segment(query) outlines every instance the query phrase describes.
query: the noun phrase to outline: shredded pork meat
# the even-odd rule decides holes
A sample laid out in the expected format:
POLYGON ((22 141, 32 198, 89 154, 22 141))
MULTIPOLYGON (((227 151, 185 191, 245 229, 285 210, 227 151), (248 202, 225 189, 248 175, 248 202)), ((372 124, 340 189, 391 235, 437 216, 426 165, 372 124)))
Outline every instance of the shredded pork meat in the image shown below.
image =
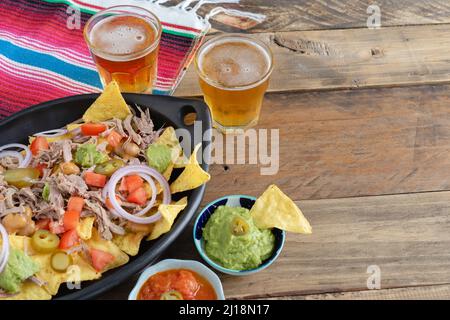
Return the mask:
MULTIPOLYGON (((96 150, 100 152, 108 152, 108 142, 99 142, 98 137, 91 137, 82 135, 81 130, 77 128, 71 132, 75 136, 70 139, 66 139, 50 142, 48 150, 41 150, 38 155, 33 156, 30 166, 45 165, 42 169, 41 176, 32 186, 19 189, 5 182, 2 170, 0 170, 0 219, 6 215, 12 213, 25 214, 27 208, 31 209, 34 219, 49 218, 53 221, 61 223, 70 197, 75 196, 83 197, 85 201, 81 217, 92 216, 96 217, 95 225, 104 239, 111 240, 114 234, 125 234, 124 226, 128 220, 115 216, 106 206, 100 188, 88 186, 83 178, 84 174, 89 171, 93 171, 95 166, 90 168, 81 168, 81 174, 64 175, 57 167, 62 163, 73 162, 74 154, 79 146, 84 143, 96 143, 96 150), (47 184, 49 192, 47 201, 43 197, 43 190, 47 184)), ((113 129, 124 138, 137 144, 143 151, 158 138, 160 131, 155 131, 148 109, 143 110, 138 107, 138 115, 130 115, 125 120, 115 119, 103 122, 109 127, 101 136, 106 137, 113 129)), ((4 170, 18 167, 18 161, 13 157, 2 157, 0 161, 0 169, 4 170)), ((141 210, 141 206, 128 202, 123 199, 122 204, 123 208, 131 213, 141 210)), ((141 164, 139 157, 124 159, 128 165, 134 165, 141 164)), ((110 153, 109 157, 122 159, 118 154, 110 153)))

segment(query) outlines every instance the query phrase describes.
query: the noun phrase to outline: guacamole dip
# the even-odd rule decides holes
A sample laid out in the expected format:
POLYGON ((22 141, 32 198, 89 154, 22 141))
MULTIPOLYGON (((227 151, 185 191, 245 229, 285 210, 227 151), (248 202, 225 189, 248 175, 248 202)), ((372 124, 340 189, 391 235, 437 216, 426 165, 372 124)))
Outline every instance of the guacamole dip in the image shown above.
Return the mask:
POLYGON ((261 230, 256 227, 251 217, 248 209, 240 207, 221 206, 217 208, 208 221, 203 231, 203 235, 205 242, 205 250, 208 256, 213 260, 226 268, 236 270, 246 270, 256 268, 266 259, 271 255, 274 249, 275 238, 270 229, 261 230))
POLYGON ((0 288, 4 289, 5 291, 10 293, 14 293, 18 292, 23 281, 32 276, 40 270, 39 264, 34 261, 27 255, 23 252, 19 250, 15 249, 11 249, 10 253, 6 267, 0 275, 0 288))
POLYGON ((75 162, 83 167, 91 167, 98 164, 105 162, 109 160, 108 156, 104 153, 100 152, 96 150, 96 145, 89 143, 79 146, 75 154, 75 162))

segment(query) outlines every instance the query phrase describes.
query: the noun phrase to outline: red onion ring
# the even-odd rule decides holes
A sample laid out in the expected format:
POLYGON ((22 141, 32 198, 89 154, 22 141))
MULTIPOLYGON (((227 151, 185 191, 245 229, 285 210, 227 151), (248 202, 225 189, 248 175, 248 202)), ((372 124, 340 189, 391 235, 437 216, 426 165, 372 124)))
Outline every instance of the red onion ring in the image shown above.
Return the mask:
MULTIPOLYGON (((160 212, 148 217, 142 217, 138 216, 145 213, 155 204, 150 202, 145 208, 134 215, 129 213, 121 207, 116 198, 115 191, 116 186, 122 177, 132 174, 138 174, 148 182, 153 179, 146 179, 152 177, 160 184, 163 189, 163 197, 162 204, 169 204, 171 201, 170 187, 167 181, 159 172, 154 169, 144 165, 134 165, 130 166, 124 167, 116 171, 111 177, 108 183, 105 187, 107 189, 106 193, 112 205, 116 212, 115 213, 130 221, 140 224, 149 224, 158 221, 161 217, 160 212)), ((156 192, 152 192, 152 199, 156 197, 156 192)))
POLYGON ((32 282, 41 287, 47 284, 47 281, 42 280, 36 277, 36 276, 32 276, 27 279, 32 282))
POLYGON ((19 166, 24 160, 24 159, 21 153, 17 151, 12 151, 6 150, 8 151, 4 151, 0 152, 0 158, 9 157, 13 157, 19 160, 19 162, 18 160, 19 166))
POLYGON ((0 288, 0 298, 8 298, 13 297, 19 294, 20 294, 20 292, 12 293, 6 293, 2 291, 1 290, 0 288))
POLYGON ((75 136, 80 135, 81 133, 81 126, 80 126, 68 132, 71 134, 75 136))
POLYGON ((0 254, 0 272, 1 274, 6 266, 9 256, 9 238, 8 234, 6 230, 0 222, 0 232, 2 239, 2 246, 0 254))
POLYGON ((67 134, 68 131, 65 129, 51 129, 53 130, 42 131, 44 132, 35 133, 34 136, 51 137, 55 137, 67 134))
POLYGON ((24 168, 28 166, 30 164, 32 156, 30 149, 25 145, 21 144, 14 143, 10 144, 4 145, 0 147, 0 151, 13 148, 17 149, 22 149, 26 152, 25 157, 21 163, 19 164, 19 168, 24 168))
MULTIPOLYGON (((145 214, 147 212, 153 207, 156 200, 157 192, 156 186, 154 182, 150 176, 148 175, 143 174, 139 174, 140 178, 141 177, 149 183, 150 187, 152 190, 152 196, 146 207, 133 215, 137 216, 141 216, 145 214)), ((109 194, 109 186, 108 188, 109 181, 108 184, 103 188, 102 193, 102 197, 105 202, 109 194)), ((108 209, 117 217, 123 217, 113 208, 108 209)))

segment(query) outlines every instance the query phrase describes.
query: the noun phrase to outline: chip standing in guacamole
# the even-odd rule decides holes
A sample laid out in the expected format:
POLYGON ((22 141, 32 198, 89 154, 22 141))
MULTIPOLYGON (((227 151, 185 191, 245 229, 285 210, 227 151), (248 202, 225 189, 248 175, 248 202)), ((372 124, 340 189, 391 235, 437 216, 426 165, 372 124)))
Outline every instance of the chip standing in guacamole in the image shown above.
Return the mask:
POLYGON ((207 255, 216 262, 226 268, 236 270, 247 270, 255 268, 262 264, 263 261, 270 257, 275 247, 275 237, 270 229, 258 229, 255 225, 248 209, 240 207, 219 206, 211 216, 203 230, 203 237, 205 241, 205 250, 207 255))

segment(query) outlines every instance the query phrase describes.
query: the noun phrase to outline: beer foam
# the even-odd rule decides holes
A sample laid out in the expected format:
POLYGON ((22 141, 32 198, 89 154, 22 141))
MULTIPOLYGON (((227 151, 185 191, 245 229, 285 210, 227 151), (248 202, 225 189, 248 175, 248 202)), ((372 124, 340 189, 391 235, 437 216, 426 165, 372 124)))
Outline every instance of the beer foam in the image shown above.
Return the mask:
POLYGON ((227 87, 243 86, 255 83, 263 79, 269 70, 271 59, 268 53, 259 45, 244 39, 234 38, 230 40, 225 39, 214 42, 203 49, 199 57, 198 62, 200 68, 207 77, 215 82, 227 87))
POLYGON ((90 41, 93 43, 94 47, 107 54, 114 55, 123 55, 132 54, 143 50, 149 46, 153 40, 152 36, 156 34, 153 26, 140 18, 134 17, 134 19, 140 19, 138 20, 133 20, 128 16, 113 16, 104 19, 96 24, 90 32, 90 41))

